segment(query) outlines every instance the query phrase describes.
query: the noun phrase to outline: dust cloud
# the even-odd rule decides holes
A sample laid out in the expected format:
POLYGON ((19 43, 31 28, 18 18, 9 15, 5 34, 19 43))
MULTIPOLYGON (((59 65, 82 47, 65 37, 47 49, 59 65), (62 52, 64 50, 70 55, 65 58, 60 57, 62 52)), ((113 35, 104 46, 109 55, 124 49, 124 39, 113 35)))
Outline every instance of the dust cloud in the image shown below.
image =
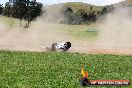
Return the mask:
POLYGON ((13 18, 6 18, 2 16, 0 16, 0 50, 15 50, 32 51, 43 51, 43 48, 41 47, 51 47, 51 44, 55 42, 63 42, 70 41, 70 36, 69 36, 64 32, 66 31, 62 31, 63 27, 63 25, 60 25, 59 22, 64 18, 62 13, 63 5, 61 4, 58 5, 46 6, 44 10, 44 12, 46 8, 46 15, 44 14, 36 19, 36 21, 32 22, 29 28, 24 28, 25 24, 24 20, 22 23, 22 25, 20 28, 20 23, 18 19, 16 19, 15 18, 15 22, 12 20, 14 20, 13 18), (13 21, 15 24, 12 25, 14 26, 10 26, 10 23, 11 25, 13 21))
POLYGON ((112 48, 117 49, 132 49, 132 14, 131 16, 132 12, 132 8, 130 7, 116 7, 115 11, 107 15, 106 19, 104 22, 99 25, 99 29, 100 31, 99 35, 96 45, 96 47, 98 47, 112 49, 112 48))
MULTIPOLYGON (((14 50, 33 51, 44 51, 42 47, 42 46, 49 47, 50 47, 53 42, 60 42, 69 41, 72 43, 72 47, 70 50, 70 52, 81 52, 85 53, 94 52, 103 52, 99 50, 106 49, 115 49, 120 51, 120 49, 124 50, 126 53, 125 49, 132 49, 132 19, 131 13, 132 15, 132 8, 126 7, 116 7, 115 11, 107 15, 105 20, 101 23, 96 23, 97 25, 96 27, 99 33, 97 39, 93 42, 94 41, 82 40, 76 40, 69 35, 63 30, 61 30, 65 27, 64 24, 59 24, 58 22, 62 20, 63 20, 63 15, 61 14, 58 15, 56 11, 56 9, 50 8, 52 9, 49 8, 47 12, 48 13, 45 17, 43 16, 39 17, 36 21, 31 23, 30 27, 28 29, 22 28, 24 27, 19 27, 19 21, 17 21, 15 25, 12 27, 2 22, 3 20, 0 19, 0 50, 14 50), (53 17, 57 17, 55 16, 57 15, 59 16, 56 18, 52 19, 53 17)), ((0 18, 3 18, 2 15, 0 18)), ((60 6, 61 8, 64 6, 60 6)), ((57 11, 58 13, 60 10, 57 11)), ((132 53, 131 50, 130 53, 132 53)))
POLYGON ((54 42, 61 42, 68 41, 69 36, 66 35, 65 32, 61 31, 62 27, 58 24, 44 23, 42 21, 38 20, 36 21, 31 23, 30 27, 29 28, 19 27, 19 21, 17 21, 18 23, 12 27, 9 26, 0 21, 0 50, 14 50, 31 51, 43 51, 42 46, 45 47, 51 47, 51 44, 54 42))
POLYGON ((39 20, 40 20, 45 23, 54 23, 52 24, 57 23, 61 23, 59 22, 64 21, 64 14, 63 10, 64 8, 64 4, 56 4, 58 5, 54 4, 56 5, 48 5, 44 6, 44 11, 42 11, 46 13, 47 14, 43 14, 40 18, 39 20))
POLYGON ((128 54, 128 55, 132 54, 132 14, 132 9, 131 7, 123 6, 116 6, 114 11, 106 15, 106 16, 105 20, 97 22, 95 27, 98 31, 97 39, 93 42, 89 41, 81 41, 81 43, 77 43, 78 45, 74 51, 85 53, 98 53, 119 54, 128 54))

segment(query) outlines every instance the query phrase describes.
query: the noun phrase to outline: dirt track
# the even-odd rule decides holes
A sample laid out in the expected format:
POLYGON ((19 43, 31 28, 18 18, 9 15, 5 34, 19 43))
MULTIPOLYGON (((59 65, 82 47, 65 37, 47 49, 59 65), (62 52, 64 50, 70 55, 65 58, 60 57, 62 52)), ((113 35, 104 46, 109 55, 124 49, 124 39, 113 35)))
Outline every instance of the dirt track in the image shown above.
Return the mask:
MULTIPOLYGON (((57 25, 45 25, 44 27, 42 23, 40 27, 37 26, 29 28, 31 29, 25 30, 22 28, 16 28, 18 27, 13 28, 10 30, 6 29, 2 30, 0 30, 0 50, 10 50, 27 51, 34 51, 43 52, 47 51, 41 48, 43 47, 40 46, 50 47, 53 42, 59 42, 70 41, 72 44, 72 46, 68 52, 74 53, 72 52, 74 52, 90 54, 115 54, 128 55, 132 55, 132 49, 131 47, 132 45, 130 40, 131 36, 129 39, 130 42, 125 43, 125 41, 120 39, 120 38, 116 36, 106 35, 107 34, 99 36, 99 40, 98 38, 97 41, 93 41, 83 40, 79 39, 77 40, 66 34, 65 31, 60 31, 61 27, 57 25), (110 38, 114 38, 112 39, 114 40, 106 38, 109 36, 110 38), (117 41, 119 38, 120 40, 121 41, 117 41), (58 29, 59 27, 59 31, 58 29), (53 28, 55 29, 52 29, 53 28), (108 41, 109 40, 111 41, 108 41)), ((125 36, 124 34, 123 36, 125 36)), ((125 38, 127 38, 126 36, 125 38)))
POLYGON ((89 54, 107 54, 120 55, 132 55, 132 50, 130 49, 104 49, 90 48, 86 48, 84 49, 75 49, 77 50, 73 49, 69 50, 69 52, 73 52, 71 53, 75 52, 89 54))
POLYGON ((96 40, 88 40, 83 39, 85 35, 89 35, 86 33, 85 33, 81 35, 74 36, 74 32, 76 34, 80 34, 84 32, 85 30, 89 28, 89 25, 86 26, 82 25, 69 25, 45 23, 43 21, 39 21, 39 20, 33 23, 32 24, 29 29, 23 29, 25 28, 19 26, 19 24, 15 25, 12 27, 9 26, 4 24, 0 19, 0 50, 10 50, 29 51, 36 51, 40 52, 44 51, 41 46, 50 47, 52 43, 57 42, 63 42, 70 41, 72 44, 72 46, 69 52, 75 52, 91 54, 117 54, 132 55, 132 29, 131 22, 132 24, 131 16, 130 18, 127 14, 123 14, 122 11, 125 13, 125 12, 129 13, 129 9, 120 9, 122 10, 118 10, 116 13, 110 14, 109 14, 105 21, 104 21, 101 23, 96 23, 98 24, 92 27, 96 29, 99 31, 96 40), (70 35, 69 32, 73 31, 73 35, 70 35), (80 36, 80 39, 77 37, 80 36), (79 33, 77 31, 78 29, 79 33))
POLYGON ((99 31, 97 37, 97 39, 93 41, 84 40, 84 36, 89 34, 83 32, 90 27, 89 26, 88 24, 87 26, 81 25, 68 25, 49 23, 45 23, 45 20, 43 16, 38 18, 37 21, 33 22, 28 29, 24 29, 24 28, 19 26, 19 21, 15 19, 11 19, 6 18, 6 20, 4 17, 0 16, 0 50, 10 50, 29 51, 36 51, 40 52, 44 51, 41 46, 50 47, 52 43, 57 42, 63 42, 70 41, 72 44, 72 46, 69 52, 73 52, 99 54, 103 53, 106 54, 119 54, 132 55, 132 19, 131 21, 132 17, 131 14, 132 8, 129 8, 119 7, 115 9, 115 11, 107 15, 104 21, 102 22, 97 22, 93 28, 98 30, 99 31), (73 32, 73 35, 70 35, 69 32, 73 32), (79 34, 76 36, 74 36, 74 32, 75 34, 79 34), (85 33, 81 35, 79 35, 81 33, 85 33), (80 36, 80 39, 77 37, 80 36), (78 29, 78 33, 77 31, 78 29))

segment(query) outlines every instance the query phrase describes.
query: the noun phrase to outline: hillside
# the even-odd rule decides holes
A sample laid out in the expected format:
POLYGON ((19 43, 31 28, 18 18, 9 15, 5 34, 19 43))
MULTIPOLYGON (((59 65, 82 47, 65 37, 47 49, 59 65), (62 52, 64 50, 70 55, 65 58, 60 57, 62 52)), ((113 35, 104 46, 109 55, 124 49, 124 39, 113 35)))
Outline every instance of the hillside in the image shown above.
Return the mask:
MULTIPOLYGON (((58 8, 71 7, 72 8, 74 12, 75 12, 80 9, 82 9, 87 12, 91 11, 90 10, 90 7, 94 7, 91 9, 96 12, 97 11, 101 11, 103 7, 104 6, 96 6, 85 3, 79 2, 66 2, 68 3, 63 3, 51 5, 46 5, 45 8, 47 9, 51 8, 50 9, 54 8, 55 10, 55 7, 57 11, 58 8)), ((132 0, 126 0, 115 4, 111 4, 115 6, 117 5, 122 4, 123 4, 127 5, 132 4, 132 0)), ((107 5, 110 6, 112 5, 107 5)))
POLYGON ((132 0, 125 0, 125 2, 132 3, 132 0))
POLYGON ((132 6, 132 0, 126 0, 124 1, 123 1, 119 3, 115 4, 115 7, 120 5, 123 6, 132 6))
POLYGON ((71 2, 69 3, 65 3, 66 8, 67 7, 71 7, 76 13, 77 10, 82 9, 87 12, 91 11, 90 10, 90 7, 92 7, 92 10, 96 12, 97 11, 101 11, 102 9, 102 7, 100 6, 96 6, 84 3, 78 2, 71 2))
POLYGON ((101 11, 103 7, 101 6, 96 6, 85 3, 79 2, 69 2, 67 3, 63 3, 51 5, 47 5, 46 4, 45 9, 49 10, 50 9, 54 10, 52 9, 60 10, 64 8, 64 7, 68 7, 72 8, 73 12, 75 12, 80 9, 82 9, 86 12, 89 12, 90 11, 90 7, 92 7, 92 11, 98 12, 96 11, 101 11))
MULTIPOLYGON (((78 2, 70 2, 57 4, 49 5, 45 5, 44 8, 46 11, 46 16, 44 17, 44 21, 48 22, 57 23, 55 22, 59 23, 63 23, 74 24, 74 23, 78 24, 78 20, 77 22, 76 20, 81 18, 78 17, 81 16, 83 18, 84 16, 84 19, 80 19, 82 20, 88 19, 91 17, 89 16, 88 18, 88 15, 91 13, 93 13, 97 16, 95 17, 100 17, 102 15, 107 13, 108 11, 108 13, 114 10, 115 8, 127 6, 132 6, 132 0, 125 0, 127 1, 123 1, 115 4, 103 6, 99 6, 91 5, 86 3, 78 2), (67 17, 65 20, 64 12, 65 12, 68 6, 68 8, 70 7, 72 9, 73 13, 72 15, 68 15, 71 17, 67 17), (77 14, 75 13, 79 12, 80 15, 77 17, 75 14, 77 14), (82 15, 80 13, 81 13, 81 10, 83 14, 86 13, 87 15, 87 18, 86 15, 82 15), (67 21, 68 18, 72 20, 74 21, 67 21)), ((83 22, 79 22, 79 23, 89 23, 89 21, 85 22, 81 21, 83 22)), ((94 19, 94 15, 93 17, 90 19, 94 19)))

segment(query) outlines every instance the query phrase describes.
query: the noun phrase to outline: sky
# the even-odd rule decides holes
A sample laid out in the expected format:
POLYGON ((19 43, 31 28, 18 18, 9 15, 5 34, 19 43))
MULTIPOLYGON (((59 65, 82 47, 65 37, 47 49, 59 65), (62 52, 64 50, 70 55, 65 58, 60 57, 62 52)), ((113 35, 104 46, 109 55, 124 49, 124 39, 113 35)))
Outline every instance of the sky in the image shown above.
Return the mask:
MULTIPOLYGON (((49 5, 61 3, 70 2, 81 2, 90 4, 100 6, 108 5, 120 2, 121 1, 125 1, 123 0, 38 0, 36 1, 41 2, 45 5, 49 5)), ((0 4, 5 4, 3 3, 10 1, 8 0, 0 0, 0 4)))

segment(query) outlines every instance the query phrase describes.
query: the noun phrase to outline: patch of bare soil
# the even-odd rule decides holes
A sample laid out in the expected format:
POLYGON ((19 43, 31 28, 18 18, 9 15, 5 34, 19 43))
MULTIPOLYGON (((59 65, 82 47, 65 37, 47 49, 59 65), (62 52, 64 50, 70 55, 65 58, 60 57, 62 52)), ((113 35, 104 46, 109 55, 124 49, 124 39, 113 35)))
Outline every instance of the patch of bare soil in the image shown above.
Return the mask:
POLYGON ((132 55, 132 49, 110 49, 96 48, 86 48, 84 49, 73 49, 69 50, 69 52, 73 53, 77 52, 75 53, 79 53, 92 54, 107 54, 120 55, 132 55))

